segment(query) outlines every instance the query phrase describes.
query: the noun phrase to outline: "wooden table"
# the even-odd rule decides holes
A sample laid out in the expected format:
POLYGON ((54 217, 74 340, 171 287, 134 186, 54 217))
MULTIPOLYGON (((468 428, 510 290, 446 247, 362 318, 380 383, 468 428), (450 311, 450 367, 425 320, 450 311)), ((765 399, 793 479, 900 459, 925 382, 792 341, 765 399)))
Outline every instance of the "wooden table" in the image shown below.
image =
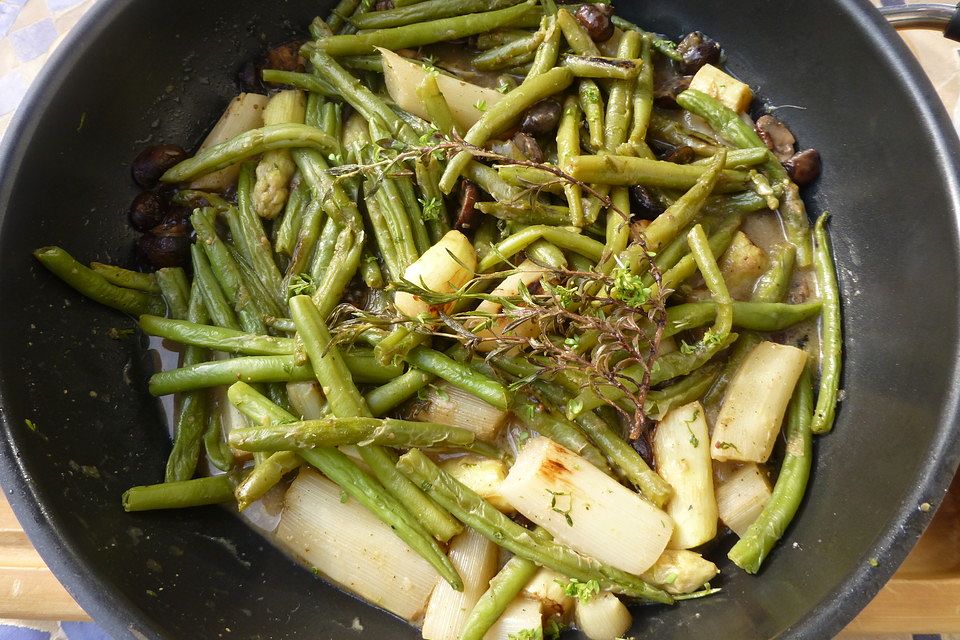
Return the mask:
MULTIPOLYGON (((960 633, 960 475, 929 529, 899 571, 861 615, 852 622, 844 634, 943 633, 960 633)), ((60 620, 84 620, 89 618, 73 600, 45 565, 26 537, 5 498, 0 497, 0 618, 60 620)))

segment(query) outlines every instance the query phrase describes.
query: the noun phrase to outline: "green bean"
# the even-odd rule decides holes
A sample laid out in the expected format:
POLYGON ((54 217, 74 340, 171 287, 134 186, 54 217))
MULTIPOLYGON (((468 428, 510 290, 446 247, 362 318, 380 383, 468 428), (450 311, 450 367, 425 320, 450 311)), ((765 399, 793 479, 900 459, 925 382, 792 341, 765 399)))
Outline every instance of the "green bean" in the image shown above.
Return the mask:
POLYGON ((499 171, 475 161, 471 161, 466 167, 463 175, 476 184, 484 191, 491 195, 497 202, 510 203, 521 202, 524 197, 524 192, 504 181, 500 176, 499 171))
MULTIPOLYGON (((228 244, 226 246, 240 274, 242 281, 252 296, 252 305, 261 320, 265 317, 282 315, 284 311, 284 304, 268 291, 255 272, 253 268, 234 245, 228 244)), ((231 228, 238 225, 236 209, 227 210, 225 215, 231 228)))
POLYGON ((790 289, 796 256, 796 249, 794 245, 787 243, 783 243, 770 250, 768 254, 770 261, 768 268, 755 285, 753 294, 751 298, 752 302, 778 302, 786 298, 790 289))
MULTIPOLYGON (((155 396, 229 384, 237 381, 252 382, 294 382, 314 379, 314 369, 309 365, 297 365, 293 355, 274 355, 270 356, 249 356, 206 362, 156 373, 150 378, 150 390, 155 396)), ((383 366, 378 364, 369 350, 350 350, 343 354, 350 376, 359 382, 375 384, 387 382, 401 373, 401 369, 398 365, 383 366)))
POLYGON ((823 315, 821 333, 821 363, 819 388, 817 396, 816 408, 810 428, 814 434, 826 433, 832 430, 838 396, 842 364, 842 326, 839 287, 837 281, 829 239, 824 226, 830 214, 825 213, 817 219, 814 228, 814 236, 816 244, 814 250, 814 262, 823 309, 823 315))
POLYGON ((437 81, 436 74, 429 73, 424 75, 423 79, 417 88, 417 95, 427 112, 432 123, 437 126, 438 130, 447 136, 458 130, 454 117, 444 96, 440 90, 437 81))
MULTIPOLYGON (((501 132, 514 122, 532 105, 542 99, 560 92, 570 85, 574 77, 568 69, 554 68, 542 74, 527 79, 517 88, 505 95, 503 99, 494 105, 490 106, 464 136, 464 140, 470 145, 482 145, 493 136, 501 132)), ((443 192, 449 194, 458 178, 473 156, 466 150, 460 152, 449 161, 439 184, 443 192)))
POLYGON ((149 315, 140 316, 139 325, 146 334, 169 339, 182 344, 192 345, 229 353, 249 355, 288 355, 294 353, 293 339, 246 333, 232 329, 149 315))
MULTIPOLYGON (((519 19, 536 10, 534 3, 529 1, 504 9, 443 18, 377 30, 355 35, 338 35, 316 40, 316 47, 332 56, 372 54, 380 47, 392 50, 417 47, 443 41, 459 39, 501 27, 515 24, 519 19)), ((446 0, 427 0, 436 5, 457 6, 446 0)), ((487 6, 490 2, 485 2, 482 6, 487 6)))
POLYGON ((780 203, 780 211, 789 241, 797 248, 797 261, 800 267, 809 267, 815 258, 812 253, 809 221, 804 203, 799 193, 799 189, 796 184, 791 182, 786 185, 780 203))
POLYGON ((548 15, 542 20, 540 30, 544 32, 543 42, 539 47, 529 69, 526 74, 526 78, 535 77, 544 73, 556 66, 559 54, 562 32, 557 24, 555 15, 547 11, 548 15))
POLYGON ((230 471, 235 466, 236 462, 232 451, 223 439, 223 434, 220 411, 209 411, 207 415, 207 424, 203 436, 204 447, 208 459, 213 466, 222 471, 230 471))
POLYGON ((534 202, 532 207, 524 206, 512 206, 508 204, 493 202, 477 202, 474 208, 483 213, 504 220, 523 225, 538 225, 563 226, 571 224, 571 214, 569 208, 561 205, 552 205, 539 202, 534 202))
POLYGON ((698 156, 714 156, 720 147, 715 144, 708 143, 698 137, 692 132, 684 128, 678 120, 665 116, 659 112, 655 111, 651 113, 648 128, 648 137, 652 140, 664 143, 675 147, 686 146, 691 147, 698 156))
POLYGON ((579 83, 578 93, 580 106, 584 113, 589 133, 590 145, 595 152, 605 148, 604 129, 605 129, 604 118, 605 109, 601 92, 595 82, 584 78, 579 83))
POLYGON ((324 96, 330 98, 337 98, 337 92, 329 83, 313 74, 271 69, 264 69, 262 72, 262 78, 265 83, 277 85, 289 85, 302 90, 324 96))
POLYGON ((541 225, 527 227, 503 240, 494 247, 489 254, 482 259, 477 269, 478 273, 485 273, 524 249, 530 244, 539 239, 544 239, 560 248, 576 252, 590 259, 595 263, 602 258, 604 245, 586 236, 560 228, 541 225))
POLYGON ((411 368, 406 372, 390 381, 367 392, 365 399, 373 415, 382 415, 401 404, 408 399, 414 396, 434 379, 433 375, 411 368))
POLYGON ((709 241, 701 225, 697 224, 687 235, 688 244, 706 285, 712 296, 715 306, 715 323, 710 337, 719 338, 728 335, 732 329, 733 315, 733 302, 714 255, 710 248, 709 241))
POLYGON ((539 569, 536 563, 518 556, 512 556, 489 583, 489 588, 480 598, 463 624, 458 640, 482 640, 488 631, 497 621, 509 605, 530 581, 539 569))
POLYGON ((529 61, 533 61, 533 55, 539 46, 543 43, 545 32, 541 30, 520 39, 512 41, 486 51, 473 59, 473 65, 476 69, 486 71, 494 70, 510 66, 516 62, 529 56, 529 61))
POLYGON ((227 475, 214 476, 174 482, 168 482, 152 485, 131 487, 122 496, 122 506, 126 512, 132 512, 163 509, 175 509, 224 503, 233 500, 233 480, 227 475))
POLYGON ((160 296, 137 290, 119 287, 111 283, 100 274, 78 262, 64 250, 58 247, 49 246, 36 249, 33 254, 46 268, 82 295, 111 308, 136 316, 147 314, 159 315, 165 313, 165 304, 160 296))
POLYGON ((222 211, 234 206, 219 195, 204 191, 189 189, 180 189, 171 196, 171 203, 193 209, 195 208, 210 207, 222 211))
MULTIPOLYGON (((557 161, 560 166, 565 166, 568 159, 580 154, 579 128, 580 124, 580 112, 576 97, 568 96, 564 102, 561 118, 559 122, 557 136, 557 161)), ((584 226, 584 215, 582 193, 580 185, 567 182, 563 182, 563 189, 569 208, 569 221, 573 226, 580 227, 584 226)))
MULTIPOLYGON (((771 332, 780 331, 816 316, 820 313, 821 305, 819 301, 797 304, 733 301, 732 326, 752 331, 771 332)), ((663 336, 668 337, 684 331, 703 326, 715 318, 717 306, 714 302, 696 302, 672 306, 667 309, 667 322, 663 336)))
POLYGON ((332 10, 327 21, 327 28, 333 32, 337 32, 350 18, 354 14, 361 0, 341 0, 332 10))
POLYGON ((632 59, 612 58, 600 56, 581 56, 565 54, 561 57, 560 66, 569 68, 577 78, 597 78, 617 80, 627 80, 636 78, 640 72, 642 62, 638 59, 632 59))
POLYGON ((554 570, 566 576, 583 580, 598 580, 603 588, 611 589, 629 596, 662 603, 671 603, 672 599, 668 594, 644 582, 637 577, 589 558, 542 536, 536 536, 529 530, 511 520, 475 493, 444 472, 416 448, 400 458, 398 465, 401 471, 413 479, 459 519, 482 535, 518 556, 554 570))
POLYGON ((332 258, 337 239, 343 227, 333 218, 327 218, 323 225, 322 229, 313 251, 308 272, 310 276, 310 280, 315 283, 322 278, 328 267, 332 258))
POLYGON ((228 247, 218 236, 213 221, 214 211, 210 209, 197 209, 191 217, 192 224, 197 234, 197 240, 203 247, 213 272, 225 296, 235 308, 240 325, 245 330, 252 333, 265 334, 266 328, 259 309, 258 301, 251 293, 244 280, 239 268, 228 247))
MULTIPOLYGON (((554 173, 546 169, 522 165, 496 165, 496 172, 507 184, 525 189, 535 187, 537 191, 560 195, 565 193, 565 188, 568 184, 554 173)), ((521 199, 521 195, 517 193, 517 200, 521 199)), ((561 129, 563 126, 563 120, 561 120, 561 129)), ((548 164, 544 166, 552 166, 548 164)))
POLYGON ((365 285, 372 289, 383 289, 386 285, 377 257, 364 246, 359 267, 361 275, 365 285))
POLYGON ((245 162, 240 171, 237 189, 237 206, 240 236, 232 239, 242 249, 242 253, 249 263, 257 277, 273 301, 282 307, 285 303, 286 297, 281 285, 282 278, 273 256, 273 250, 260 218, 254 209, 252 201, 252 191, 255 178, 255 165, 245 162))
POLYGON ((161 293, 161 289, 157 281, 155 274, 138 272, 111 265, 98 262, 91 262, 90 268, 101 275, 110 283, 121 287, 143 291, 149 293, 161 293))
POLYGON ((576 425, 565 418, 533 403, 521 400, 514 403, 512 409, 514 415, 530 429, 548 437, 552 440, 583 457, 592 464, 609 475, 611 472, 603 455, 587 438, 576 425))
POLYGON ((366 203, 367 214, 376 243, 384 262, 389 280, 398 281, 403 277, 406 261, 401 262, 396 245, 390 232, 386 218, 381 209, 378 202, 374 199, 369 199, 366 203))
MULTIPOLYGON (((339 418, 372 417, 372 413, 354 384, 339 349, 331 343, 329 332, 312 300, 305 296, 296 296, 290 299, 291 314, 303 339, 317 379, 320 383, 333 416, 339 418)), ((380 446, 369 445, 358 448, 359 453, 376 477, 397 500, 412 513, 419 515, 423 524, 433 535, 442 537, 455 534, 456 524, 447 512, 433 502, 418 488, 396 471, 392 455, 380 446)))
MULTIPOLYGON (((629 130, 632 111, 632 99, 636 82, 636 75, 611 82, 608 94, 605 117, 605 128, 604 137, 607 151, 613 153, 626 140, 629 130)), ((624 33, 618 46, 617 56, 622 59, 631 60, 640 55, 642 40, 641 36, 635 32, 629 31, 624 33)))
POLYGON ((166 303, 168 311, 173 318, 187 318, 190 296, 190 285, 183 269, 179 267, 159 269, 156 273, 156 282, 166 303))
POLYGON ((348 227, 341 230, 338 236, 332 257, 324 274, 318 283, 313 298, 322 316, 326 317, 330 315, 335 307, 339 304, 344 291, 360 267, 361 258, 363 251, 364 239, 362 226, 348 227))
POLYGON ((567 260, 562 251, 554 245, 544 240, 537 240, 529 245, 526 249, 526 253, 527 257, 536 263, 549 269, 558 270, 562 270, 567 268, 567 260))
POLYGON ((611 202, 613 206, 608 210, 606 222, 606 233, 605 256, 598 266, 598 270, 603 273, 610 273, 616 263, 616 256, 620 255, 627 247, 630 241, 630 200, 629 191, 623 187, 618 187, 612 190, 611 202))
POLYGON ((258 462, 255 466, 239 485, 234 489, 239 511, 242 511, 261 498, 271 489, 279 483, 285 475, 298 468, 301 464, 301 460, 293 451, 280 451, 274 453, 258 462))
POLYGON ((513 29, 502 29, 481 34, 476 37, 475 47, 479 50, 484 51, 495 48, 513 41, 525 38, 531 35, 529 31, 513 29))
MULTIPOLYGON (((168 458, 165 473, 165 482, 187 480, 193 477, 199 460, 200 449, 207 420, 208 409, 207 396, 202 392, 191 392, 183 395, 180 399, 177 415, 173 446, 168 458)), ((185 316, 192 323, 206 322, 209 318, 205 308, 199 282, 195 280, 192 285, 188 308, 185 316)), ((198 346, 189 346, 184 351, 181 364, 188 366, 202 362, 208 354, 198 346)), ((177 320, 167 320, 163 318, 156 318, 164 322, 177 322, 177 320)), ((141 316, 141 320, 149 318, 156 316, 141 316)))
MULTIPOLYGON (((569 160, 567 171, 572 177, 584 182, 620 186, 632 186, 637 184, 670 189, 690 189, 709 168, 701 165, 678 165, 673 163, 648 159, 614 155, 592 156, 577 156, 569 160)), ((717 190, 722 192, 743 191, 748 180, 747 173, 740 171, 724 170, 717 182, 717 190)))
POLYGON ((295 243, 303 218, 304 212, 309 196, 308 186, 304 180, 296 180, 296 186, 292 187, 285 208, 281 222, 277 231, 274 243, 274 249, 277 253, 292 256, 295 243))
POLYGON ((750 148, 765 147, 764 143, 754 129, 744 122, 736 112, 709 95, 698 90, 688 89, 677 96, 677 102, 685 109, 705 119, 719 136, 739 148, 750 148))
POLYGON ((365 55, 343 56, 339 58, 340 63, 346 68, 353 69, 359 71, 367 71, 382 74, 384 69, 382 57, 377 53, 375 54, 365 55))
POLYGON ((205 252, 200 244, 192 244, 191 249, 192 262, 195 279, 198 283, 204 300, 204 305, 214 324, 229 329, 239 329, 239 322, 232 307, 226 298, 216 278, 205 252))
POLYGON ((481 452, 490 457, 498 457, 497 448, 478 441, 473 431, 436 423, 400 420, 389 418, 359 418, 327 418, 274 425, 249 427, 231 430, 230 444, 236 448, 248 451, 273 451, 303 449, 318 447, 373 444, 403 448, 420 447, 424 448, 449 447, 481 452))
POLYGON ((668 242, 678 235, 681 229, 693 222, 700 213, 707 199, 719 181, 725 159, 725 151, 721 150, 714 158, 707 170, 688 191, 649 225, 644 231, 648 251, 657 251, 668 242))
POLYGON ((231 139, 203 150, 192 157, 177 164, 161 176, 161 181, 165 183, 185 182, 199 176, 214 172, 266 151, 278 149, 312 147, 327 153, 336 153, 338 146, 335 140, 315 127, 302 124, 286 123, 287 124, 270 125, 242 133, 231 139))
POLYGON ((665 388, 648 392, 645 402, 645 410, 649 415, 663 416, 673 407, 681 406, 702 398, 707 391, 711 389, 724 367, 723 363, 711 363, 703 366, 665 388))
POLYGON ((772 493, 759 516, 749 527, 742 538, 729 550, 728 556, 737 566, 751 574, 756 574, 772 548, 785 532, 800 506, 809 478, 813 458, 811 424, 813 405, 810 369, 805 369, 795 389, 788 410, 785 434, 786 444, 784 458, 772 493))
POLYGON ((628 142, 632 145, 645 144, 646 136, 652 111, 654 83, 652 57, 652 37, 644 34, 641 49, 641 61, 640 72, 637 78, 632 98, 633 117, 628 142))
POLYGON ((502 384, 480 373, 440 352, 424 347, 416 347, 409 352, 405 358, 406 362, 419 370, 432 374, 502 410, 506 410, 509 406, 510 400, 508 391, 502 384))
MULTIPOLYGON (((729 169, 742 168, 754 166, 762 163, 767 160, 767 150, 764 148, 748 148, 746 149, 735 149, 727 150, 724 168, 729 169)), ((690 164, 697 166, 709 165, 716 154, 709 154, 711 155, 700 159, 690 164)))
POLYGON ((601 54, 599 50, 587 32, 570 12, 565 8, 559 8, 556 15, 557 23, 561 30, 565 39, 573 51, 577 54, 583 56, 600 56, 601 54))
POLYGON ((403 7, 363 13, 355 15, 349 20, 359 29, 367 29, 371 30, 392 28, 439 19, 506 8, 519 4, 523 0, 427 0, 413 5, 403 7))

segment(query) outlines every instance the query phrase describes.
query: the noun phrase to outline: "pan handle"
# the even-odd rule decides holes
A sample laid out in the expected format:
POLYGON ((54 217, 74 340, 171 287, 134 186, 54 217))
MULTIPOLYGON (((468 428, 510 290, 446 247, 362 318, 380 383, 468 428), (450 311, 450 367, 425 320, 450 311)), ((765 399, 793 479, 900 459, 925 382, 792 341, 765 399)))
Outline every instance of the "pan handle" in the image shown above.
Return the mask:
POLYGON ((944 36, 955 41, 960 41, 960 5, 938 4, 912 4, 908 5, 883 6, 878 9, 884 17, 897 29, 922 29, 943 30, 944 36))

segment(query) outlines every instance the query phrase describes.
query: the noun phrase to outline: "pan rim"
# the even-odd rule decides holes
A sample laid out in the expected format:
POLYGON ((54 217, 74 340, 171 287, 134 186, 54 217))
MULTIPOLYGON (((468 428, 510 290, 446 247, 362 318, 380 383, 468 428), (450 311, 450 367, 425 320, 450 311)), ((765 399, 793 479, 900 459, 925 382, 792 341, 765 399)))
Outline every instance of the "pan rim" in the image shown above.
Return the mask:
MULTIPOLYGON (((784 638, 828 637, 841 630, 876 594, 906 557, 936 511, 923 512, 915 507, 922 502, 938 505, 960 462, 960 372, 956 363, 947 377, 951 384, 942 404, 938 427, 928 449, 930 463, 912 486, 897 515, 879 535, 867 555, 882 555, 884 563, 876 568, 869 565, 864 557, 859 569, 812 609, 809 615, 781 633, 784 638)), ((105 588, 86 569, 85 556, 51 525, 51 513, 39 502, 13 434, 15 429, 0 378, 0 479, 15 513, 38 552, 70 594, 98 624, 117 637, 166 637, 161 626, 115 588, 105 588)), ((885 64, 898 71, 904 91, 914 100, 919 120, 927 127, 940 162, 934 167, 942 177, 951 204, 955 255, 960 256, 960 141, 930 81, 908 48, 867 0, 836 0, 837 8, 851 17, 863 34, 885 53, 885 64)), ((69 72, 71 62, 95 45, 117 16, 129 9, 134 0, 114 0, 95 4, 59 46, 31 86, 13 119, 0 149, 0 234, 6 217, 6 208, 19 175, 19 165, 29 146, 26 141, 33 137, 43 105, 56 94, 55 89, 69 72)), ((960 363, 960 344, 955 346, 954 362, 960 363)))

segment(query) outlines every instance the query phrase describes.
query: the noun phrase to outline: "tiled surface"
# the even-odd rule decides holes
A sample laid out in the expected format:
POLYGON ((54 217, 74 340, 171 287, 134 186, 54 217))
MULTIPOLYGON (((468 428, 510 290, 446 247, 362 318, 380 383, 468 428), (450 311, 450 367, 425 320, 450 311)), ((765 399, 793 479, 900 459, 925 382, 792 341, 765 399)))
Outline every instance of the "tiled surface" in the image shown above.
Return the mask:
MULTIPOLYGON (((5 133, 14 111, 51 53, 80 18, 97 0, 0 0, 0 138, 5 133)), ((937 34, 924 32, 907 32, 904 38, 920 59, 956 122, 960 123, 960 51, 955 44, 947 42, 937 34)), ((32 622, 0 620, 0 640, 108 640, 108 636, 91 623, 65 622, 32 622)), ((873 0, 876 5, 903 5, 906 0, 873 0)), ((880 640, 875 636, 847 636, 847 640, 880 640)), ((941 636, 917 635, 912 640, 937 640, 941 636)), ((883 640, 911 640, 910 636, 883 636, 883 640)), ((941 640, 960 640, 960 635, 944 635, 941 640)))

